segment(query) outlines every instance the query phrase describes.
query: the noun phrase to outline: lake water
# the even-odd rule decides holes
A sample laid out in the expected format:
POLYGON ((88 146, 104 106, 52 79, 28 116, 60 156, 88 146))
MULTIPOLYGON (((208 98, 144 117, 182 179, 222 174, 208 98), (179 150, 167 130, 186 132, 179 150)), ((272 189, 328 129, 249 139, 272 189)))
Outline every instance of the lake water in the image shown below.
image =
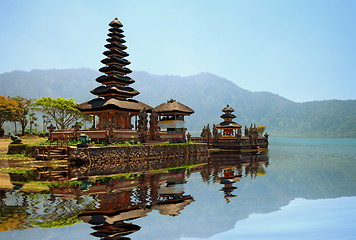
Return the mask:
MULTIPOLYGON (((185 239, 336 239, 356 239, 356 139, 271 139, 268 155, 253 155, 217 154, 209 159, 209 164, 185 169, 177 169, 134 176, 127 178, 110 178, 84 179, 74 182, 70 185, 64 181, 59 184, 54 183, 50 190, 26 191, 21 174, 13 175, 8 179, 13 189, 1 188, 0 193, 1 216, 0 221, 0 239, 185 239)), ((33 184, 32 180, 25 184, 33 184)), ((37 172, 36 178, 41 179, 37 172)))

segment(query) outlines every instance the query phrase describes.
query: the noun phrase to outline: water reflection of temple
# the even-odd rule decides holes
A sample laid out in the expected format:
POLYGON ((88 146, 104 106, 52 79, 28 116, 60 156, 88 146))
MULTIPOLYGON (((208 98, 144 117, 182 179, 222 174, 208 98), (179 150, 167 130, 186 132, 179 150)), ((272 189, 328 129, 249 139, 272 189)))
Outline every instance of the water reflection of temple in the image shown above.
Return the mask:
MULTIPOLYGON (((21 211, 21 229, 35 227, 65 225, 69 226, 79 221, 83 221, 91 225, 93 230, 92 235, 102 239, 129 239, 129 235, 141 229, 134 220, 146 216, 151 212, 155 210, 163 215, 176 216, 182 213, 183 209, 195 200, 192 196, 185 194, 184 186, 191 174, 200 173, 204 182, 209 182, 221 185, 220 189, 226 202, 235 201, 239 196, 238 189, 239 181, 245 177, 254 178, 265 174, 265 169, 268 165, 268 158, 266 154, 221 152, 212 154, 206 160, 207 164, 186 168, 181 168, 157 172, 140 173, 128 175, 100 176, 76 175, 82 171, 76 170, 76 166, 60 169, 41 168, 35 171, 24 174, 17 173, 9 174, 9 182, 14 188, 0 191, 0 203, 3 201, 3 209, 8 209, 7 218, 15 218, 12 215, 14 211, 12 206, 7 206, 7 201, 1 199, 11 198, 24 203, 17 211, 21 211), (46 181, 52 184, 50 188, 36 193, 41 201, 33 201, 30 197, 23 186, 26 182, 33 183, 37 181, 46 181), (36 215, 37 208, 44 208, 43 215, 36 215)), ((104 168, 103 174, 108 171, 104 168)))
POLYGON ((219 183, 223 185, 220 190, 224 192, 224 197, 227 203, 229 203, 231 198, 236 197, 236 196, 233 192, 238 188, 232 184, 239 181, 244 177, 256 178, 256 176, 260 176, 265 174, 265 167, 268 167, 268 157, 265 152, 259 153, 254 153, 244 152, 246 153, 236 152, 222 151, 217 153, 210 155, 208 159, 208 164, 206 168, 201 171, 201 174, 204 182, 210 182, 219 183))
POLYGON ((85 194, 94 195, 98 203, 96 209, 86 210, 79 215, 79 219, 95 226, 91 227, 96 231, 91 234, 104 239, 122 239, 122 237, 139 230, 140 226, 127 222, 135 219, 147 216, 150 211, 157 210, 161 214, 166 215, 175 216, 194 200, 192 196, 184 194, 184 189, 182 184, 185 183, 185 169, 163 174, 148 174, 142 175, 134 179, 128 179, 124 181, 120 181, 112 179, 91 186, 85 194))

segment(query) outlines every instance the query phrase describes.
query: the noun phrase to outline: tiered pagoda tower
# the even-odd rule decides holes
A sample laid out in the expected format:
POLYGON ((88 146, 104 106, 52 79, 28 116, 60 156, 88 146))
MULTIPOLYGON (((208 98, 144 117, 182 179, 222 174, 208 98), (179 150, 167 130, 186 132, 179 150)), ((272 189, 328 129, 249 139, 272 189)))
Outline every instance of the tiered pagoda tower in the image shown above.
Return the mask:
POLYGON ((101 129, 109 127, 113 127, 117 129, 132 129, 131 118, 133 116, 137 116, 144 107, 147 111, 153 108, 141 102, 131 99, 140 93, 136 90, 128 86, 136 81, 126 75, 132 72, 129 68, 125 67, 131 63, 125 59, 129 54, 125 52, 127 46, 123 45, 125 42, 122 28, 123 26, 119 20, 116 17, 109 25, 109 38, 105 41, 109 42, 105 46, 108 50, 102 53, 107 57, 101 61, 105 66, 99 69, 99 71, 105 74, 95 79, 96 81, 102 84, 102 85, 92 90, 91 93, 99 97, 97 98, 85 103, 80 104, 77 108, 85 114, 92 114, 99 117, 99 125, 94 127, 101 129))
POLYGON ((224 118, 224 121, 219 124, 216 125, 216 128, 222 130, 222 136, 225 137, 235 137, 235 135, 239 133, 241 134, 241 128, 242 126, 231 120, 237 117, 231 112, 234 112, 234 108, 233 110, 228 104, 222 111, 225 113, 219 117, 224 118))

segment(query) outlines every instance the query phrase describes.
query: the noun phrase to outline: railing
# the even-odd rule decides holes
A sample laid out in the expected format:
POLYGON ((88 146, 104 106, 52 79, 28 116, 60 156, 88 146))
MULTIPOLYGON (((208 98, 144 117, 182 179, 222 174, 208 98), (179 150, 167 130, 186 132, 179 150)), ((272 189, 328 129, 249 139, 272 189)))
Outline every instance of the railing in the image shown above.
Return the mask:
MULTIPOLYGON (((68 139, 68 135, 62 134, 56 138, 56 145, 57 149, 58 147, 63 148, 63 144, 65 149, 65 154, 67 158, 68 156, 69 144, 68 139)), ((52 148, 52 136, 51 134, 49 139, 50 141, 50 145, 48 154, 48 158, 50 158, 50 156, 52 148)))

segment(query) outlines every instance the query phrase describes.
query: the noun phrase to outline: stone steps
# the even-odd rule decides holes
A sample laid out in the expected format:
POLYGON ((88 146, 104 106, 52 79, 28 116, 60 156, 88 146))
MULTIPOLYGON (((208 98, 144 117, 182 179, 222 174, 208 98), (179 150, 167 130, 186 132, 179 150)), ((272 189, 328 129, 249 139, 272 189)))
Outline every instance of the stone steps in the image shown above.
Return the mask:
POLYGON ((66 149, 64 148, 53 148, 55 149, 51 149, 51 151, 47 150, 43 150, 43 152, 39 152, 37 155, 36 159, 39 160, 49 160, 54 159, 63 160, 67 160, 68 158, 66 154, 66 149))

